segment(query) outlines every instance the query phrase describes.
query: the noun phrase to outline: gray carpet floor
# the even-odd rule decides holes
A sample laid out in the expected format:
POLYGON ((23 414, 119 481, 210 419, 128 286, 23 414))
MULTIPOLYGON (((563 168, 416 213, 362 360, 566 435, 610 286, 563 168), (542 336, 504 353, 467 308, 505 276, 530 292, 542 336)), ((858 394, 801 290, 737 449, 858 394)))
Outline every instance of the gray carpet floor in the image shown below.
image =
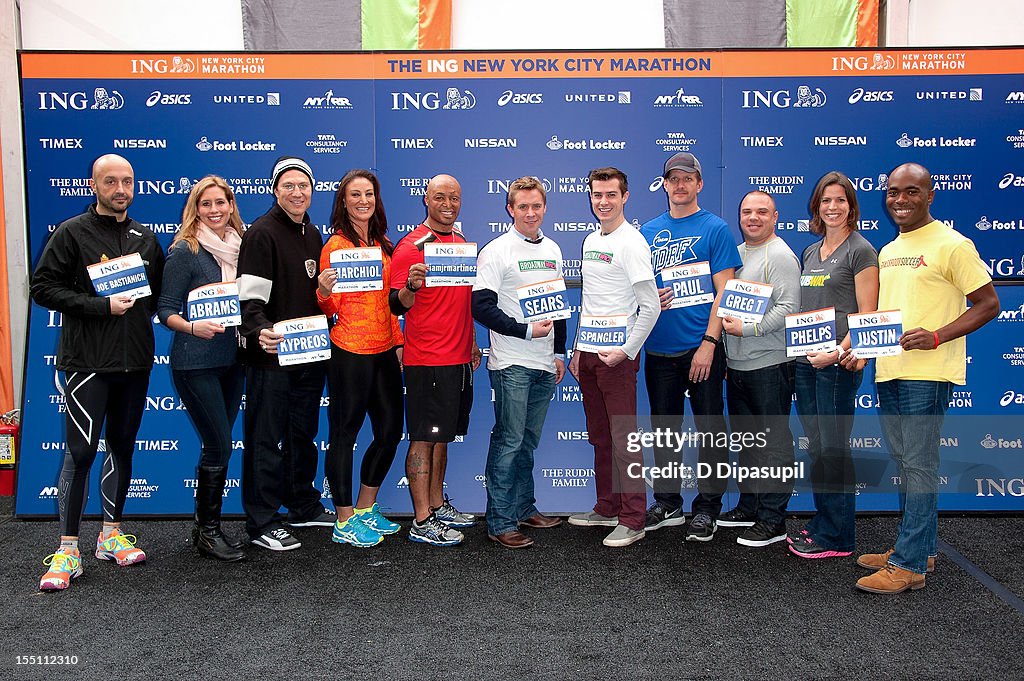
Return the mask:
MULTIPOLYGON (((409 542, 403 532, 368 550, 331 544, 328 529, 297 530, 303 548, 280 554, 251 548, 246 562, 228 565, 197 557, 187 540, 189 523, 179 520, 136 520, 125 523, 150 556, 146 565, 121 568, 86 555, 84 574, 65 593, 38 593, 42 557, 55 546, 56 523, 0 519, 4 635, 0 636, 0 678, 275 679, 999 679, 1024 679, 1024 614, 1000 598, 972 573, 941 554, 925 589, 887 597, 855 592, 853 582, 864 573, 851 559, 807 561, 790 556, 781 544, 754 550, 735 543, 736 530, 721 529, 710 544, 684 543, 682 528, 666 528, 623 550, 600 546, 606 528, 560 528, 531 532, 538 544, 525 551, 508 551, 487 540, 483 527, 470 528, 463 546, 442 549, 409 542), (17 665, 18 655, 77 655, 77 666, 55 667, 17 665)), ((945 517, 940 522, 940 538, 1017 597, 1024 597, 1024 517, 945 517)), ((893 517, 864 517, 858 521, 858 546, 867 551, 890 545, 897 524, 893 517)), ((92 537, 99 523, 86 520, 82 535, 92 537)), ((225 525, 241 535, 240 522, 225 525)))

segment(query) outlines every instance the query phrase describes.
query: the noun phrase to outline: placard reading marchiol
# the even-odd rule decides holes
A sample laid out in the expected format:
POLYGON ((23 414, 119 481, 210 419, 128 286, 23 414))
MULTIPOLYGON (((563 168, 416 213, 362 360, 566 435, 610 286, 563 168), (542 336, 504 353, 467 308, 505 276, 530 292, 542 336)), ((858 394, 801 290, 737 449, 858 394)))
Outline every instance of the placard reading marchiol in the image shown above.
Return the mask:
POLYGON ((773 290, 772 285, 733 279, 726 282, 717 312, 718 317, 733 317, 745 322, 760 323, 768 307, 773 290))
POLYGON ((786 315, 786 338, 787 356, 792 357, 805 356, 810 353, 831 352, 836 349, 836 332, 835 309, 831 307, 822 309, 786 315))
POLYGON ((709 263, 704 261, 686 265, 666 268, 661 271, 664 286, 671 288, 673 292, 673 299, 670 305, 670 309, 706 304, 714 301, 715 293, 709 263))
POLYGON ((133 253, 87 266, 87 270, 97 294, 103 297, 121 296, 136 299, 152 295, 141 254, 133 253))
POLYGON ((596 352, 622 346, 626 338, 627 315, 602 316, 588 315, 581 315, 577 340, 576 349, 581 351, 596 352))
POLYGON ((338 293, 368 291, 377 291, 383 289, 383 278, 382 251, 380 247, 356 248, 335 250, 330 253, 330 264, 338 271, 338 277, 331 292, 338 293))
POLYGON ((236 282, 220 282, 199 287, 189 292, 187 302, 188 320, 192 322, 201 321, 210 321, 218 323, 226 327, 241 325, 239 290, 236 282))
POLYGON ((331 353, 327 317, 322 315, 280 321, 273 326, 275 332, 283 334, 284 338, 278 346, 278 361, 281 366, 289 366, 330 359, 331 353))
POLYGON ((519 299, 522 312, 526 322, 567 319, 572 316, 565 295, 566 289, 564 279, 560 279, 546 281, 517 288, 517 295, 519 299))
POLYGON ((852 353, 859 359, 873 358, 900 354, 903 350, 898 340, 903 333, 902 314, 898 309, 860 314, 848 314, 852 353))
POLYGON ((473 285, 475 281, 477 268, 477 244, 470 242, 465 243, 429 243, 424 245, 424 262, 429 267, 425 282, 427 286, 436 287, 445 287, 473 285))

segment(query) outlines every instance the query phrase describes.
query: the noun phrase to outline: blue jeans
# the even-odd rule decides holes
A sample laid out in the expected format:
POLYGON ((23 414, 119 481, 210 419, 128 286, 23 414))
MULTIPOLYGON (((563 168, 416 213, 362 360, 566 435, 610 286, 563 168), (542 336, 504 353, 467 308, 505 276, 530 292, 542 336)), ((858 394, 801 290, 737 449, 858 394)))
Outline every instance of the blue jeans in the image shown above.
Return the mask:
MULTIPOLYGON (((788 467, 794 464, 793 440, 789 420, 792 404, 794 362, 790 361, 758 369, 746 371, 729 369, 727 376, 727 402, 732 433, 764 433, 767 447, 744 447, 739 454, 739 465, 746 466, 788 467)), ((775 480, 768 479, 741 482, 738 509, 774 527, 784 527, 785 516, 793 485, 775 480)))
POLYGON ((232 452, 232 429, 239 411, 244 382, 244 369, 240 363, 227 366, 204 369, 172 370, 173 383, 201 440, 201 454, 198 465, 206 467, 218 467, 227 466, 232 452))
POLYGON ((543 425, 554 390, 555 373, 513 365, 504 369, 488 371, 495 396, 495 424, 491 434, 485 473, 487 494, 486 519, 489 534, 495 536, 517 529, 519 521, 536 514, 533 473, 534 452, 539 442, 543 425))
POLYGON ((850 444, 856 395, 863 378, 863 371, 851 372, 835 364, 817 370, 808 363, 798 362, 796 372, 797 411, 808 442, 808 449, 811 460, 811 475, 816 513, 806 528, 815 542, 824 548, 835 551, 854 551, 855 544, 856 479, 850 444))
POLYGON ((901 518, 895 550, 889 560, 892 565, 920 574, 926 573, 928 557, 937 554, 937 513, 939 446, 941 428, 952 394, 952 384, 944 381, 902 380, 890 380, 877 384, 882 429, 900 477, 899 495, 901 518))

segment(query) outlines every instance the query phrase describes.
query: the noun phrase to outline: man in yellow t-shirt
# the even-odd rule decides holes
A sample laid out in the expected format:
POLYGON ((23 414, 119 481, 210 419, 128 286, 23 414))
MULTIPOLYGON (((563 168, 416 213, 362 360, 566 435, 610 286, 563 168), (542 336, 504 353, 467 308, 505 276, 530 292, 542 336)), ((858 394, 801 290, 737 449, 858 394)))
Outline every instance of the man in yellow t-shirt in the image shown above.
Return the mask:
MULTIPOLYGON (((899 473, 902 518, 895 546, 884 553, 863 554, 857 564, 878 571, 857 581, 857 588, 874 593, 896 593, 925 587, 925 573, 933 567, 937 540, 937 499, 940 431, 954 386, 966 383, 966 336, 998 315, 999 304, 995 289, 972 241, 932 217, 929 210, 935 194, 929 171, 916 163, 902 164, 889 174, 886 207, 900 234, 879 252, 879 310, 901 310, 904 330, 899 340, 903 351, 897 356, 877 358, 876 379, 883 431, 899 473)), ((843 362, 853 361, 848 353, 843 362)))

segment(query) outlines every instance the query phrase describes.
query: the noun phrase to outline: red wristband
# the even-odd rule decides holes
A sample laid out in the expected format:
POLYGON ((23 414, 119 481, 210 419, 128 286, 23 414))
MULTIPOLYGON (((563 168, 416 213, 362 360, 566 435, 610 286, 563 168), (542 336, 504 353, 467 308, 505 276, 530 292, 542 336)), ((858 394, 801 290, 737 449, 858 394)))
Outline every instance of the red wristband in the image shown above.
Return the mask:
POLYGON ((940 342, 939 335, 936 330, 933 334, 935 343, 935 348, 939 348, 940 342))

